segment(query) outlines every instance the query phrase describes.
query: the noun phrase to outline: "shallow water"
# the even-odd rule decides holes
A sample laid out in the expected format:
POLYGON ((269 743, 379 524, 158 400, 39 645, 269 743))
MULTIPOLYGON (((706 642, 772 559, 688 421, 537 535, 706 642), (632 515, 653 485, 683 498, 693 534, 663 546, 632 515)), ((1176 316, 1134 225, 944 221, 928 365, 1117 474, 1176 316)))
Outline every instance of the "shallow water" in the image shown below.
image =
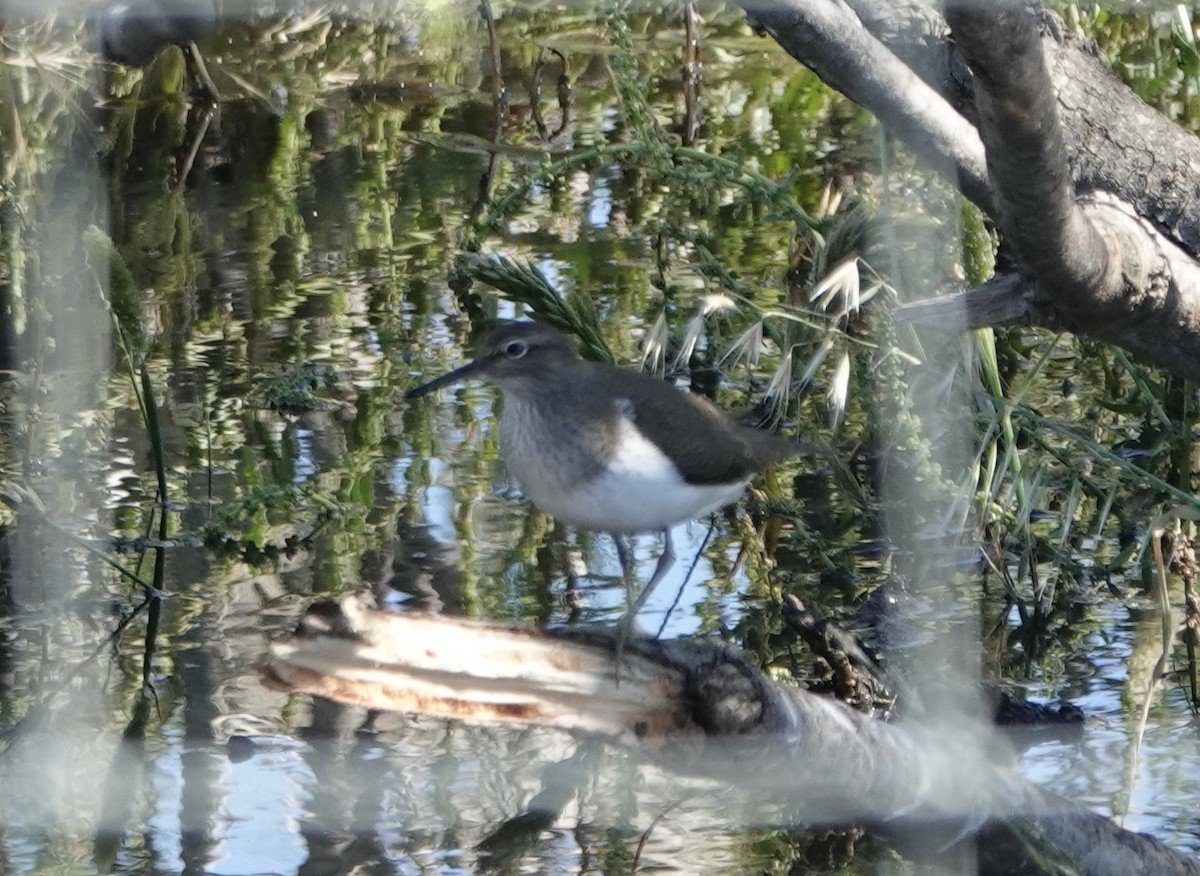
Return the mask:
MULTIPOLYGON (((52 295, 41 303, 52 316, 20 348, 44 370, 38 394, 15 392, 6 414, 5 467, 45 508, 10 520, 10 604, 0 611, 0 728, 26 721, 4 756, 0 873, 207 873, 474 872, 486 866, 522 872, 624 872, 648 829, 642 868, 712 873, 782 871, 801 854, 837 856, 759 804, 549 732, 476 727, 314 703, 264 688, 256 670, 270 642, 289 632, 309 602, 369 588, 387 605, 543 624, 616 619, 625 604, 617 560, 608 537, 559 533, 510 483, 498 453, 492 390, 472 384, 415 404, 402 401, 406 388, 463 362, 476 322, 522 310, 479 284, 465 293, 446 284, 456 240, 478 195, 494 113, 473 6, 401 9, 383 25, 277 16, 258 29, 232 27, 211 47, 213 74, 230 95, 206 135, 186 186, 170 186, 188 109, 115 71, 104 107, 50 117, 56 90, 79 85, 74 66, 36 75, 2 68, 41 96, 44 113, 25 118, 33 181, 19 209, 49 219, 24 238, 52 295), (105 313, 77 241, 92 221, 104 225, 135 277, 149 343, 147 371, 160 405, 172 528, 148 708, 139 713, 146 617, 138 613, 114 647, 107 638, 141 596, 101 561, 110 536, 146 537, 156 489, 149 442, 125 370, 109 356, 105 313), (526 843, 518 833, 487 861, 479 846, 573 764, 582 774, 561 816, 526 843), (298 503, 280 493, 223 550, 200 544, 199 527, 259 486, 310 490, 298 503), (330 366, 324 409, 286 414, 268 403, 266 384, 303 366, 330 366)), ((601 166, 541 188, 485 242, 593 298, 618 359, 630 365, 662 306, 682 323, 713 284, 680 261, 668 304, 653 286, 656 251, 646 229, 655 216, 708 222, 727 262, 753 281, 758 305, 777 301, 792 228, 776 218, 727 215, 719 198, 680 216, 680 202, 622 169, 601 166)), ((774 177, 795 170, 801 196, 814 202, 822 181, 875 155, 871 128, 854 110, 832 103, 812 77, 722 12, 706 38, 701 143, 728 146, 774 177)), ((1131 732, 1157 626, 1111 599, 1084 599, 1054 651, 1020 682, 1036 698, 1070 698, 1090 716, 1081 740, 1040 742, 1019 755, 1023 774, 1109 814, 1126 789, 1131 732)), ((867 533, 831 524, 828 543, 780 551, 778 576, 748 533, 766 516, 758 499, 754 519, 724 515, 674 528, 677 562, 639 620, 664 634, 758 635, 779 575, 821 607, 853 602, 826 582, 821 558, 868 543, 867 533)), ((597 16, 532 11, 501 20, 507 86, 514 97, 497 187, 540 158, 527 97, 538 46, 552 43, 570 55, 576 91, 569 121, 553 148, 564 152, 618 136, 623 122, 608 76, 597 16)), ((1168 685, 1152 708, 1126 824, 1200 852, 1191 813, 1199 774, 1192 718, 1180 691, 1168 685)), ((634 21, 652 107, 670 131, 682 126, 677 22, 648 16, 634 21)), ((980 608, 973 578, 969 587, 917 586, 907 611, 910 647, 937 641, 950 624, 975 643, 980 608)), ((923 246, 937 222, 908 219, 910 258, 935 262, 952 241, 923 246)), ((763 375, 730 368, 720 399, 728 404, 763 391, 763 375)), ((649 573, 660 545, 650 536, 636 539, 639 572, 649 573)), ((830 480, 821 460, 803 460, 796 472, 830 480)), ((948 408, 947 447, 968 440, 948 408)), ((864 560, 858 574, 872 585, 884 574, 864 560)), ((947 199, 933 190, 926 206, 933 217, 947 199)), ((130 567, 141 561, 131 548, 115 558, 130 567)), ((856 867, 890 854, 868 848, 856 867)), ((831 496, 832 522, 850 501, 831 496)), ((788 517, 786 532, 816 528, 788 517)), ((540 107, 557 112, 547 84, 540 107)), ((8 252, 6 282, 19 275, 8 252)))

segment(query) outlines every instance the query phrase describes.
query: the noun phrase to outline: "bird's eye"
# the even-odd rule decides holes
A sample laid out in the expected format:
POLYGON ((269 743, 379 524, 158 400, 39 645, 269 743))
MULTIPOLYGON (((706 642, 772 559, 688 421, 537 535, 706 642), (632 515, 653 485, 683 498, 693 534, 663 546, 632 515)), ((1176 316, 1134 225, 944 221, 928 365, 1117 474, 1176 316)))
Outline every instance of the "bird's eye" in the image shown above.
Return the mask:
POLYGON ((504 354, 511 359, 518 359, 524 356, 528 350, 528 345, 523 341, 515 340, 508 343, 504 349, 504 354))

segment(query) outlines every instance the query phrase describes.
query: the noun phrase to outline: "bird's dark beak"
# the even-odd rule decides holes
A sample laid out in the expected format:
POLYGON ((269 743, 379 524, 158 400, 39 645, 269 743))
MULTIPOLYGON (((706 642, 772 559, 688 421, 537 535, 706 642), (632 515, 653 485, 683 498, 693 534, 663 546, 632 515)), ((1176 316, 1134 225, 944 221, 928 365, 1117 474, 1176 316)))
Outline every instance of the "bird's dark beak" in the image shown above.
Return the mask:
POLYGON ((483 363, 475 360, 457 369, 416 387, 406 392, 405 399, 419 398, 446 386, 454 384, 479 373, 484 367, 483 363))

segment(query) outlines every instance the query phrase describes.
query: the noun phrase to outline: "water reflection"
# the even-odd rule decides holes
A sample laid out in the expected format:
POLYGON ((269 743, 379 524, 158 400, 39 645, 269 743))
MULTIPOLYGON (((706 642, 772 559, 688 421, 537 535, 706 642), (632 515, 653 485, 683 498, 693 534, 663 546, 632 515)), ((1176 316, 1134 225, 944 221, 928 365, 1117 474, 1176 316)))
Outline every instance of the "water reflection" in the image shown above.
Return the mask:
POLYGON ((296 873, 353 872, 355 867, 378 868, 380 872, 475 872, 519 868, 536 872, 605 872, 638 853, 641 867, 696 872, 726 872, 756 862, 738 835, 726 833, 731 819, 742 826, 769 817, 749 800, 721 795, 717 787, 665 776, 616 752, 577 743, 562 735, 402 722, 383 716, 373 722, 360 711, 317 702, 293 731, 297 737, 253 736, 251 757, 233 763, 224 744, 186 743, 172 731, 168 750, 136 771, 127 771, 123 789, 153 831, 149 847, 123 847, 111 860, 117 872, 296 873))
MULTIPOLYGON (((483 90, 473 3, 409 11, 396 23, 275 16, 257 29, 230 26, 214 71, 227 96, 190 162, 196 122, 183 105, 117 73, 110 102, 92 119, 54 101, 62 82, 25 81, 56 121, 28 119, 26 132, 47 155, 27 207, 41 279, 27 304, 36 323, 15 357, 46 367, 36 419, 5 411, 4 464, 41 497, 45 520, 19 513, 2 544, 6 587, 0 587, 0 731, 19 726, 0 765, 0 872, 277 873, 474 871, 487 867, 585 873, 627 869, 649 829, 641 866, 719 872, 781 866, 797 853, 785 816, 657 772, 618 751, 596 751, 558 734, 472 728, 291 699, 262 687, 255 670, 268 642, 291 628, 308 601, 368 586, 386 604, 543 623, 611 620, 625 607, 617 559, 607 537, 563 534, 512 490, 497 453, 491 390, 469 387, 435 405, 407 407, 399 400, 416 375, 446 371, 464 357, 479 318, 516 316, 519 308, 484 289, 449 288, 446 279, 459 234, 482 198, 547 153, 522 97, 540 45, 553 40, 578 72, 572 111, 552 148, 578 150, 621 134, 624 123, 592 21, 534 11, 500 21, 513 112, 501 118, 483 90), (77 246, 82 228, 102 219, 136 279, 150 344, 147 366, 161 406, 171 516, 177 532, 195 536, 223 507, 267 495, 239 545, 173 547, 150 692, 142 688, 140 616, 114 645, 106 639, 141 593, 68 535, 105 547, 108 536, 143 537, 156 502, 150 447, 126 371, 111 366, 105 314, 77 246), (328 366, 338 377, 323 408, 300 414, 271 407, 260 394, 265 380, 304 366, 328 366), (289 485, 311 489, 304 514, 267 489, 289 485)), ((794 227, 772 218, 751 221, 698 201, 686 213, 624 169, 602 166, 538 187, 528 206, 505 218, 490 243, 538 266, 558 289, 582 288, 598 303, 612 344, 626 361, 636 361, 636 338, 665 306, 682 315, 711 281, 681 269, 658 289, 650 220, 709 222, 729 258, 767 304, 776 300, 794 227)), ((871 138, 805 74, 723 13, 707 39, 729 54, 706 62, 698 143, 734 143, 809 198, 871 138), (815 158, 813 143, 845 145, 815 158)), ((1026 772, 1104 810, 1120 791, 1129 735, 1129 659, 1142 635, 1119 611, 1091 607, 1074 660, 1042 681, 1037 693, 1068 695, 1094 715, 1083 744, 1047 743, 1022 756, 1026 772)), ((643 627, 670 635, 739 630, 766 651, 776 630, 747 604, 777 585, 746 533, 759 519, 723 516, 674 528, 678 561, 641 616, 643 627)), ((1170 691, 1148 736, 1135 805, 1141 826, 1191 848, 1192 746, 1184 709, 1170 691)), ((829 541, 781 551, 791 582, 825 605, 853 601, 826 584, 860 539, 834 475, 816 465, 802 474, 824 498, 804 524, 829 541)), ((679 45, 664 36, 661 50, 644 49, 649 94, 663 119, 677 115, 679 45)), ((948 618, 967 628, 977 605, 952 594, 916 610, 907 645, 936 640, 948 618)), ((650 536, 635 543, 644 576, 661 546, 650 536)), ((1081 416, 1078 399, 1046 399, 1068 416, 1081 416)), ((6 291, 25 276, 5 253, 6 291)), ((672 23, 646 21, 647 42, 672 23)), ((91 85, 71 99, 90 107, 91 85)))

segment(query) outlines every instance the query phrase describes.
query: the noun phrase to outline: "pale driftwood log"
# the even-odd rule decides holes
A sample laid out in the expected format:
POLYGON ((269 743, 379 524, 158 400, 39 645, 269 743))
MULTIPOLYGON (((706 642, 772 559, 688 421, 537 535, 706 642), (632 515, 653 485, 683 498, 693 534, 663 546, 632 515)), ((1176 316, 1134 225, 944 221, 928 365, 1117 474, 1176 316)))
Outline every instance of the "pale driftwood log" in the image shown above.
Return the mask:
MULTIPOLYGON (((1144 104, 1096 57, 1094 46, 1065 30, 1060 20, 1037 4, 1000 0, 955 0, 944 4, 945 18, 928 5, 908 0, 880 4, 859 0, 742 0, 749 20, 830 85, 873 112, 888 129, 994 219, 1020 265, 999 284, 963 294, 952 308, 967 327, 1020 323, 1066 329, 1125 347, 1150 362, 1194 381, 1200 377, 1200 141, 1144 104), (986 153, 986 172, 979 173, 978 148, 986 153)), ((899 308, 901 321, 943 320, 946 308, 921 301, 899 308)))
POLYGON ((738 650, 711 640, 635 640, 624 647, 618 671, 612 634, 576 629, 553 632, 515 630, 441 617, 379 613, 351 596, 338 605, 312 608, 295 636, 274 645, 263 674, 274 685, 357 705, 474 722, 549 727, 626 746, 677 771, 721 780, 785 803, 808 824, 870 824, 907 852, 974 843, 983 873, 1059 872, 1059 866, 1084 874, 1200 874, 1200 865, 1147 836, 1122 830, 1109 820, 1034 787, 987 758, 984 747, 971 748, 976 729, 958 733, 943 728, 927 733, 873 720, 839 703, 766 678, 738 650))

